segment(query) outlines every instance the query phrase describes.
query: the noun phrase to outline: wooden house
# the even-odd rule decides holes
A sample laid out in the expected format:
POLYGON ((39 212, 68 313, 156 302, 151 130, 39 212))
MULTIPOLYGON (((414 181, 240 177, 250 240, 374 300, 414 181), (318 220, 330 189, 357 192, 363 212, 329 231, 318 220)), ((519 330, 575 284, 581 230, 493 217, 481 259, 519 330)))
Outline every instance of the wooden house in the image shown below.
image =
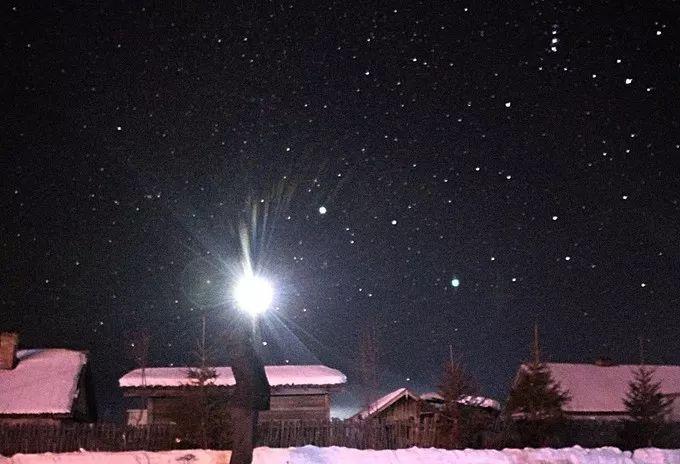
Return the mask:
MULTIPOLYGON (((607 361, 599 360, 594 363, 546 363, 555 381, 559 383, 562 388, 568 391, 570 398, 562 408, 568 418, 573 419, 606 420, 619 420, 626 417, 626 409, 624 400, 639 365, 620 365, 607 361)), ((680 396, 680 366, 672 365, 648 365, 654 372, 654 380, 660 383, 660 392, 671 400, 680 396)), ((680 421, 680 400, 675 400, 672 405, 669 420, 674 421, 680 421)))
MULTIPOLYGON (((176 422, 176 412, 191 395, 196 395, 200 388, 205 388, 210 396, 223 398, 227 401, 235 385, 235 381, 231 367, 215 367, 216 378, 210 380, 202 387, 190 376, 191 368, 183 367, 158 367, 132 370, 118 380, 125 397, 138 402, 138 408, 128 409, 127 423, 131 424, 172 423, 176 422)), ((270 410, 259 413, 260 422, 271 420, 330 420, 330 394, 340 389, 346 382, 346 376, 339 371, 322 365, 277 365, 264 367, 271 389, 270 410)))
POLYGON ((54 425, 64 422, 83 421, 92 421, 96 416, 86 379, 87 367, 87 353, 68 349, 31 349, 17 350, 18 336, 13 333, 1 333, 0 338, 0 424, 16 425, 21 424, 54 425))
POLYGON ((416 420, 420 418, 422 410, 422 402, 417 394, 406 388, 400 388, 385 395, 372 403, 351 417, 352 420, 363 420, 372 419, 389 421, 416 420))
MULTIPOLYGON (((385 395, 357 413, 350 419, 357 420, 376 419, 390 421, 413 420, 422 420, 427 417, 432 417, 443 410, 445 402, 444 398, 436 392, 423 393, 419 395, 406 388, 401 388, 385 395)), ((466 395, 460 397, 457 401, 462 408, 470 408, 488 410, 495 416, 501 410, 498 402, 492 399, 483 397, 466 395)))

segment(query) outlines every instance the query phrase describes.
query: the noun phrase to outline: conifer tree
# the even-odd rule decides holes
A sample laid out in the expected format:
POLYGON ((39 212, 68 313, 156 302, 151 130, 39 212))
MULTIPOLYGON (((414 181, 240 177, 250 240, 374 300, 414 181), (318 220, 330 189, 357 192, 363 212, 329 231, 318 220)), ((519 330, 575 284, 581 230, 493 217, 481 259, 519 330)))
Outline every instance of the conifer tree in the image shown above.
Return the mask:
POLYGON ((148 407, 148 396, 146 386, 146 368, 148 367, 151 338, 147 330, 140 330, 132 333, 127 341, 126 346, 129 356, 134 362, 136 366, 141 372, 141 392, 142 408, 143 414, 138 414, 135 419, 135 425, 142 425, 148 422, 148 407))
POLYGON ((466 395, 475 395, 478 391, 478 384, 465 368, 460 361, 454 361, 452 354, 450 360, 443 365, 442 379, 439 388, 439 393, 444 401, 444 406, 441 412, 440 422, 438 428, 439 437, 437 446, 445 448, 459 448, 470 445, 471 440, 469 434, 472 433, 471 426, 472 419, 470 411, 464 411, 459 402, 460 398, 466 395))
POLYGON ((178 420, 179 429, 184 433, 187 440, 195 443, 204 448, 212 446, 223 446, 229 439, 228 415, 227 398, 215 392, 214 388, 218 375, 216 368, 212 366, 214 354, 206 337, 206 321, 204 316, 202 323, 202 332, 194 355, 197 359, 199 365, 188 369, 187 376, 193 385, 190 389, 190 393, 173 414, 178 420))
POLYGON ((562 409, 563 405, 570 399, 568 392, 561 389, 560 385, 554 380, 548 367, 540 361, 540 352, 538 344, 538 331, 535 326, 534 333, 534 341, 532 361, 522 365, 517 378, 511 390, 506 407, 506 421, 519 445, 538 447, 546 446, 555 441, 558 429, 564 420, 562 409))
POLYGON ((663 438, 666 417, 670 411, 672 400, 663 395, 660 391, 660 382, 653 381, 654 369, 641 366, 634 373, 634 380, 629 383, 629 389, 623 402, 624 402, 629 419, 625 421, 621 430, 621 436, 624 446, 631 448, 646 446, 652 446, 654 442, 663 438))

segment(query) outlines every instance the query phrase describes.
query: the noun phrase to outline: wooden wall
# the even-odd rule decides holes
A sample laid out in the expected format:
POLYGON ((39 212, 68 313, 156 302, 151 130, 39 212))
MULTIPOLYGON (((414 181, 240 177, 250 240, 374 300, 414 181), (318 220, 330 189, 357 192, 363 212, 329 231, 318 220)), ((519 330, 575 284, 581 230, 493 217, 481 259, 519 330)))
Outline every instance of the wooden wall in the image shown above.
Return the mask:
POLYGON ((176 412, 181 409, 185 402, 183 397, 170 397, 166 398, 160 397, 158 398, 148 398, 148 417, 149 423, 157 424, 176 423, 176 412))
POLYGON ((403 397, 379 413, 374 415, 373 418, 377 419, 394 421, 413 420, 418 419, 420 415, 421 406, 419 401, 411 397, 403 397))
POLYGON ((261 412, 260 415, 260 422, 268 420, 288 420, 292 419, 307 420, 330 420, 330 400, 328 394, 318 394, 316 395, 291 395, 271 396, 270 403, 270 410, 261 412))
MULTIPOLYGON (((271 395, 270 410, 261 412, 259 416, 261 422, 269 420, 299 420, 303 421, 314 420, 330 420, 330 399, 328 394, 311 394, 309 395, 271 395)), ((158 424, 175 422, 175 415, 186 408, 186 398, 178 396, 171 397, 154 397, 148 399, 149 419, 152 423, 158 424)))

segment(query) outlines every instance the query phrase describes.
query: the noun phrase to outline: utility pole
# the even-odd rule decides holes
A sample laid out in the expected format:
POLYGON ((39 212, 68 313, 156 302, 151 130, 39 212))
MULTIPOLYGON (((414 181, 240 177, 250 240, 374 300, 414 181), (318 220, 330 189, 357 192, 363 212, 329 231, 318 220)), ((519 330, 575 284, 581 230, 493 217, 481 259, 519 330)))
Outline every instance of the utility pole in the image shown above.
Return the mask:
POLYGON ((258 323, 256 319, 236 318, 232 332, 227 334, 232 356, 232 370, 235 380, 235 384, 231 408, 232 438, 232 453, 229 464, 251 464, 252 460, 253 449, 256 443, 256 437, 259 411, 269 410, 270 404, 270 388, 263 364, 256 351, 253 342, 258 323))
POLYGON ((377 396, 378 386, 378 354, 377 339, 375 327, 374 326, 362 328, 360 335, 359 347, 361 380, 362 384, 364 407, 369 408, 375 400, 377 396))
POLYGON ((540 364, 540 353, 539 336, 539 332, 537 323, 535 323, 534 326, 533 342, 532 353, 533 363, 537 365, 540 364))
POLYGON ((206 365, 206 317, 204 314, 202 317, 202 324, 201 347, 201 369, 205 369, 206 365))
POLYGON ((642 336, 639 336, 639 352, 640 364, 642 367, 645 363, 644 350, 644 340, 642 336))

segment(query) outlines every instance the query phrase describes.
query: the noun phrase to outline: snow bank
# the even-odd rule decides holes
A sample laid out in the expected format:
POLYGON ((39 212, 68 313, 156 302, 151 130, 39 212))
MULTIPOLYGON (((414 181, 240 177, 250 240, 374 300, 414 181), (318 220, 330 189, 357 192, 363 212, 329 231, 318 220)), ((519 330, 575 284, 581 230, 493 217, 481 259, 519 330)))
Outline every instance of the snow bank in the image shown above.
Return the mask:
POLYGON ((408 449, 376 451, 351 449, 336 447, 321 448, 310 446, 298 448, 279 449, 257 448, 255 455, 255 464, 377 464, 549 464, 635 464, 629 452, 622 452, 615 448, 584 449, 579 447, 560 449, 508 449, 500 451, 494 450, 452 450, 412 448, 408 449))
POLYGON ((512 462, 515 464, 530 463, 579 464, 634 464, 630 452, 623 452, 617 448, 609 447, 586 449, 577 446, 570 448, 554 449, 548 448, 534 449, 526 448, 521 450, 513 449, 507 449, 502 451, 508 455, 513 455, 514 458, 512 462))
POLYGON ((643 464, 680 464, 680 450, 670 449, 644 448, 646 449, 637 449, 633 454, 633 459, 636 463, 643 464))
MULTIPOLYGON (((623 452, 616 448, 585 449, 580 447, 557 449, 532 449, 478 450, 451 450, 414 448, 395 450, 359 450, 346 448, 305 446, 296 448, 256 448, 254 455, 254 464, 680 464, 680 450, 642 449, 633 452, 623 452)), ((0 464, 214 464, 229 464, 230 451, 178 450, 161 452, 134 451, 114 453, 108 452, 83 452, 52 454, 18 454, 9 459, 0 457, 0 464)))
POLYGON ((143 451, 113 452, 88 452, 29 454, 17 454, 4 463, 0 457, 0 464, 138 464, 142 463, 149 464, 228 464, 231 452, 227 451, 183 450, 175 451, 151 452, 143 451))

